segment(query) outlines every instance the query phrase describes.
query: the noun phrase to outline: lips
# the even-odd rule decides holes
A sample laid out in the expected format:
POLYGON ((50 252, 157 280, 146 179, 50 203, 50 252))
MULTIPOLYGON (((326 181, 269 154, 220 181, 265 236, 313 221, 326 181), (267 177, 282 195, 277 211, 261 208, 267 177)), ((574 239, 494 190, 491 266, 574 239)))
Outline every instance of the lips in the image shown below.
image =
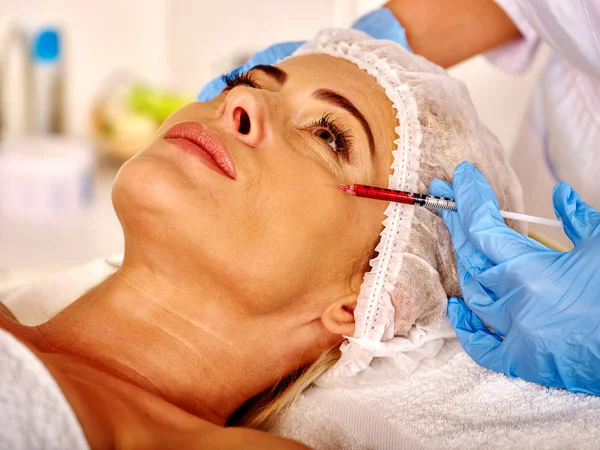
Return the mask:
POLYGON ((183 122, 175 125, 167 131, 163 138, 166 140, 170 140, 184 150, 190 153, 194 153, 202 159, 209 166, 213 163, 226 175, 233 179, 236 179, 236 171, 234 162, 223 142, 216 134, 208 130, 198 123, 194 122, 183 122))

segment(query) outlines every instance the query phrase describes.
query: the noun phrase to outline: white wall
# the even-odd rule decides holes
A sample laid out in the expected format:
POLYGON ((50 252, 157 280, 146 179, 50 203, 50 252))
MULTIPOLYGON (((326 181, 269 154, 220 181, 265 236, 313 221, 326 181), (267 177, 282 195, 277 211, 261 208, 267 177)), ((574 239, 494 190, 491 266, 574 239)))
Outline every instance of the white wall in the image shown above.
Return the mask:
MULTIPOLYGON (((242 58, 274 42, 307 38, 322 27, 349 25, 356 17, 382 4, 382 0, 301 0, 292 1, 266 0, 257 3, 244 0, 214 1, 204 0, 105 0, 98 2, 87 0, 0 0, 0 22, 15 18, 31 26, 56 23, 63 26, 67 72, 67 124, 69 133, 82 135, 89 132, 89 108, 100 83, 116 71, 135 73, 151 81, 195 93, 206 81, 228 69, 242 58)), ((532 70, 524 76, 518 77, 502 73, 486 62, 483 57, 476 57, 451 70, 452 74, 464 80, 470 89, 473 100, 482 118, 507 148, 511 147, 526 106, 530 91, 547 52, 542 52, 532 70)))
POLYGON ((278 41, 302 39, 335 22, 335 0, 305 0, 293 3, 276 0, 265 0, 259 3, 238 0, 222 1, 200 0, 53 0, 0 0, 0 26, 12 20, 25 24, 30 30, 49 25, 58 25, 62 28, 67 80, 66 93, 67 129, 70 134, 84 135, 89 133, 90 105, 102 82, 115 73, 138 75, 152 82, 180 89, 195 94, 204 83, 231 67, 241 58, 278 41))
POLYGON ((332 26, 335 20, 335 0, 308 0, 296 1, 264 0, 260 2, 246 1, 232 1, 215 2, 184 0, 170 0, 169 5, 169 47, 168 64, 171 71, 173 84, 178 88, 195 92, 208 81, 244 61, 255 52, 277 42, 300 40, 306 39, 322 28, 332 26))
POLYGON ((550 53, 550 49, 544 46, 540 50, 529 70, 525 74, 516 75, 504 73, 494 67, 482 56, 475 57, 456 66, 449 71, 454 76, 464 81, 468 87, 473 102, 482 120, 499 139, 508 152, 512 152, 514 143, 522 120, 526 114, 532 89, 550 53))
POLYGON ((67 126, 69 133, 81 135, 89 132, 89 108, 100 83, 115 71, 140 74, 155 82, 161 83, 167 81, 168 72, 165 63, 165 22, 163 12, 166 0, 105 0, 99 1, 77 0, 0 0, 0 16, 3 22, 14 20, 24 24, 31 30, 47 25, 58 25, 62 28, 67 80, 66 92, 67 126))

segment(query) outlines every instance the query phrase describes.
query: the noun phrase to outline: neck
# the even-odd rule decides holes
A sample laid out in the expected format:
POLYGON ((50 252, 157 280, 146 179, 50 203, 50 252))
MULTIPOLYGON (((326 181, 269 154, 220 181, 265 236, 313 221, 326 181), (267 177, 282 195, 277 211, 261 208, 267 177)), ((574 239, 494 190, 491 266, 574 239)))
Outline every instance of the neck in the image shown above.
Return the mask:
POLYGON ((234 307, 235 302, 218 288, 207 283, 199 286, 197 278, 193 284, 184 279, 172 279, 125 263, 119 272, 83 296, 48 322, 37 327, 48 343, 56 352, 73 356, 93 367, 134 385, 184 410, 218 425, 223 425, 229 416, 247 400, 271 386, 283 377, 305 363, 284 355, 297 355, 301 353, 288 341, 292 323, 282 323, 282 317, 263 315, 259 318, 234 307))

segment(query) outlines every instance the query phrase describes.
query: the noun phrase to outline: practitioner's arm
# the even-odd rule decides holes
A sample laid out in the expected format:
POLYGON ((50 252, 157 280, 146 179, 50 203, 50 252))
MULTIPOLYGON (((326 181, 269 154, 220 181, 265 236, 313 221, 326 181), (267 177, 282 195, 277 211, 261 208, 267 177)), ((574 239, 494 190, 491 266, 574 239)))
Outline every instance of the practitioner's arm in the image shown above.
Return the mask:
POLYGON ((510 18, 493 0, 391 0, 386 5, 405 29, 408 43, 414 52, 444 67, 449 67, 473 56, 518 38, 520 33, 510 18))

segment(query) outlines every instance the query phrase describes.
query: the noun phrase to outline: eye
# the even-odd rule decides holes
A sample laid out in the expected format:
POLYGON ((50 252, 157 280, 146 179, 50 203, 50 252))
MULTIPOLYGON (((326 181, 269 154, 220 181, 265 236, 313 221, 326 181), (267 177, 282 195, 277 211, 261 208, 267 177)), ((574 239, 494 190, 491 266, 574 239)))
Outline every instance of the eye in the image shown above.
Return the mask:
POLYGON ((315 135, 320 138, 324 141, 331 147, 335 150, 335 137, 329 130, 325 129, 317 129, 312 131, 314 135, 315 135))
POLYGON ((336 156, 340 157, 341 156, 349 160, 349 154, 351 150, 352 138, 349 130, 336 122, 336 120, 332 119, 330 114, 324 114, 320 119, 310 125, 310 132, 326 143, 332 149, 336 156))

